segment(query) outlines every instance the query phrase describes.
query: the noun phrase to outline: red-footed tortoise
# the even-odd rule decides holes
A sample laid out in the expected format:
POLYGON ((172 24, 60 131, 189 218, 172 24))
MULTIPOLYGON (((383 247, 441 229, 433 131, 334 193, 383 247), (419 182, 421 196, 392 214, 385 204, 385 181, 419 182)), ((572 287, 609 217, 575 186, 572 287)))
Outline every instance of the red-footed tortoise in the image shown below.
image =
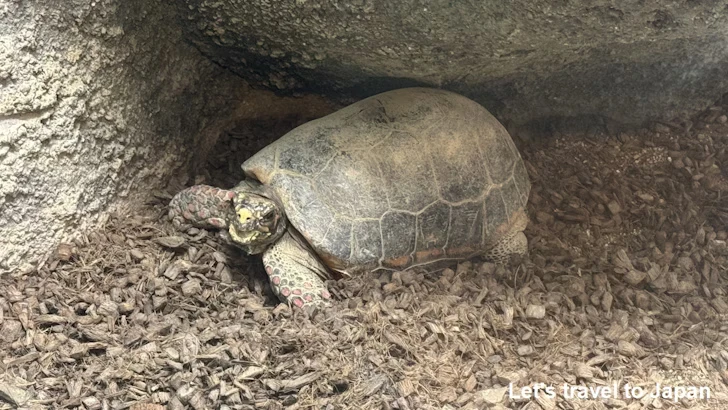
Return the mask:
POLYGON ((479 104, 455 93, 428 88, 406 88, 387 92, 367 98, 322 118, 301 125, 266 147, 242 164, 247 179, 230 191, 200 184, 182 191, 170 201, 170 215, 176 224, 227 229, 229 239, 250 254, 262 254, 264 265, 274 291, 282 300, 299 307, 319 304, 331 298, 323 281, 339 274, 349 275, 377 269, 402 270, 418 267, 433 270, 478 255, 500 262, 513 254, 525 254, 527 241, 523 232, 528 221, 525 211, 530 185, 524 164, 510 136, 501 124, 479 104))

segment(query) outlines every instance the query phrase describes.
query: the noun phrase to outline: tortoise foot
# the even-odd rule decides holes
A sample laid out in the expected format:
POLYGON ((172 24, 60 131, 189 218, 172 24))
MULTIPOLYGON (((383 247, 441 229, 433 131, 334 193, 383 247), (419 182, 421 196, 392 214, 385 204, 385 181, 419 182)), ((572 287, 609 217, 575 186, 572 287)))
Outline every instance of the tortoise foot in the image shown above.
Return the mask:
POLYGON ((306 310, 310 308, 328 306, 331 296, 326 287, 324 280, 328 275, 327 269, 305 245, 299 240, 294 239, 290 233, 286 233, 281 239, 270 247, 263 255, 263 263, 273 291, 280 300, 290 305, 306 310))
POLYGON ((265 264, 265 270, 268 275, 273 292, 283 301, 292 306, 305 309, 311 307, 324 307, 330 305, 331 296, 326 287, 323 281, 318 278, 313 280, 295 272, 288 271, 284 272, 280 267, 273 264, 265 264))

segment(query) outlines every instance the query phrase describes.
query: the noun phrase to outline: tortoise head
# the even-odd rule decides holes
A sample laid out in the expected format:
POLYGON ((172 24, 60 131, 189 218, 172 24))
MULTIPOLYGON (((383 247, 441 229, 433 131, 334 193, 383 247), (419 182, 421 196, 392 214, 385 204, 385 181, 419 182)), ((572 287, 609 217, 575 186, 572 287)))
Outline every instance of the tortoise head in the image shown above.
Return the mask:
POLYGON ((271 244, 278 240, 286 230, 287 222, 282 206, 275 200, 257 192, 238 191, 232 200, 235 214, 229 226, 229 233, 233 241, 248 253, 253 254, 261 253, 271 244))

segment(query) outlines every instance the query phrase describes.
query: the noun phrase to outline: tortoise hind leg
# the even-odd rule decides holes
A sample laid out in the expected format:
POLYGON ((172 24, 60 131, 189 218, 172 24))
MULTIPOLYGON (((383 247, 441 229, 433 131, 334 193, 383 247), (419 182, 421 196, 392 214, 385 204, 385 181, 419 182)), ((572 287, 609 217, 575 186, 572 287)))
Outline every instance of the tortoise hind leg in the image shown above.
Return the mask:
POLYGON ((331 298, 324 281, 329 277, 328 270, 318 259, 310 248, 304 244, 302 239, 295 237, 289 230, 263 254, 263 263, 273 291, 280 300, 291 305, 303 308, 326 305, 331 298))
POLYGON ((484 256, 487 259, 499 264, 502 264, 508 262, 512 255, 518 255, 520 256, 525 255, 528 249, 526 235, 522 232, 517 232, 503 238, 492 247, 484 256))
POLYGON ((507 263, 510 259, 512 255, 517 255, 522 256, 526 254, 528 250, 528 240, 523 232, 528 224, 528 218, 525 212, 519 210, 511 220, 510 228, 508 232, 485 253, 484 258, 500 264, 507 263))

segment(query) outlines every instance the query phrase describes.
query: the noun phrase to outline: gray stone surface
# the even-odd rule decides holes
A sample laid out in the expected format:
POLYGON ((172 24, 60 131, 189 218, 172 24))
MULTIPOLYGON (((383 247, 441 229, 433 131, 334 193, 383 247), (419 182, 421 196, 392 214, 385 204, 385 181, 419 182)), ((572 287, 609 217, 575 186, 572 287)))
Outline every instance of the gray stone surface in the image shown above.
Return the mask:
POLYGON ((182 39, 175 10, 164 3, 139 0, 53 1, 0 1, 0 272, 39 262, 65 236, 96 224, 112 209, 137 205, 155 188, 159 188, 181 164, 186 164, 193 151, 186 148, 226 127, 232 100, 241 100, 248 88, 243 81, 212 63, 182 39))
POLYGON ((206 55, 241 74, 282 90, 316 89, 337 96, 367 96, 383 90, 417 84, 438 86, 465 94, 487 106, 498 118, 521 123, 557 116, 602 116, 626 124, 638 124, 650 119, 669 119, 690 115, 714 102, 728 87, 728 48, 725 44, 728 27, 727 0, 692 1, 672 0, 621 1, 517 0, 478 1, 432 0, 177 0, 188 22, 189 36, 206 55))

